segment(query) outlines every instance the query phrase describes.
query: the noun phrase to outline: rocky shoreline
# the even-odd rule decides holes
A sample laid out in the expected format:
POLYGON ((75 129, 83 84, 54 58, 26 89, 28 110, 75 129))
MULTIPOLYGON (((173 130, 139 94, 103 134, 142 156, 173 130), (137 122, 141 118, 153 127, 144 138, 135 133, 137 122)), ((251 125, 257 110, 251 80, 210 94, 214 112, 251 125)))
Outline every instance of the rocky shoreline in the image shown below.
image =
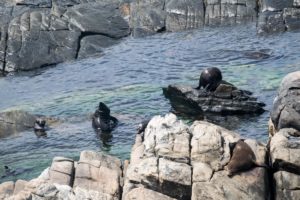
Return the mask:
POLYGON ((7 182, 0 184, 0 199, 121 199, 125 200, 142 199, 255 199, 299 199, 299 174, 300 170, 299 157, 299 122, 300 72, 295 72, 288 75, 283 79, 273 106, 269 128, 269 143, 266 145, 251 139, 245 139, 245 143, 249 145, 256 157, 256 161, 270 166, 270 168, 254 167, 249 170, 240 172, 231 177, 227 176, 226 167, 231 158, 230 145, 242 138, 236 133, 205 121, 196 121, 190 126, 184 123, 173 114, 168 114, 164 116, 156 116, 152 118, 144 132, 136 135, 136 141, 132 148, 130 161, 123 161, 99 152, 87 151, 81 152, 80 159, 76 161, 66 158, 58 157, 54 158, 52 164, 37 178, 30 181, 19 180, 15 182, 7 182))
POLYGON ((132 35, 136 37, 149 35, 160 32, 171 31, 179 31, 189 29, 201 28, 205 26, 229 25, 252 21, 257 23, 257 30, 258 34, 281 32, 300 28, 300 15, 299 0, 282 1, 278 0, 240 0, 157 0, 152 1, 148 0, 56 0, 5 0, 0 2, 0 68, 3 74, 22 70, 26 71, 77 59, 103 54, 103 49, 118 43, 125 37, 132 35))

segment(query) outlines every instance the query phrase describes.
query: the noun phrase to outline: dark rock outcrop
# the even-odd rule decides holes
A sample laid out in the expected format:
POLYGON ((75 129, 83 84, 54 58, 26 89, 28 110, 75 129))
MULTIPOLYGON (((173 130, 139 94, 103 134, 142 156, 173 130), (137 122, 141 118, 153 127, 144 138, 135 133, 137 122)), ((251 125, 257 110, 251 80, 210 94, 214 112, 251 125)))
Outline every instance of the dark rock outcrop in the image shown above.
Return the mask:
POLYGON ((177 112, 193 115, 198 115, 206 112, 211 113, 232 114, 263 113, 265 104, 256 100, 258 99, 252 96, 251 92, 243 90, 240 90, 235 87, 231 85, 225 84, 220 84, 217 89, 213 92, 207 92, 202 89, 198 90, 191 87, 192 86, 174 85, 170 85, 166 88, 163 88, 163 92, 165 96, 169 99, 172 106, 177 112))
POLYGON ((86 57, 101 53, 104 48, 117 43, 119 39, 130 34, 129 25, 122 16, 119 7, 122 4, 117 0, 112 1, 90 0, 86 1, 76 0, 16 0, 5 4, 0 9, 0 66, 2 71, 7 72, 22 70, 29 70, 51 65, 74 59, 86 57), (92 45, 90 40, 94 40, 92 45))

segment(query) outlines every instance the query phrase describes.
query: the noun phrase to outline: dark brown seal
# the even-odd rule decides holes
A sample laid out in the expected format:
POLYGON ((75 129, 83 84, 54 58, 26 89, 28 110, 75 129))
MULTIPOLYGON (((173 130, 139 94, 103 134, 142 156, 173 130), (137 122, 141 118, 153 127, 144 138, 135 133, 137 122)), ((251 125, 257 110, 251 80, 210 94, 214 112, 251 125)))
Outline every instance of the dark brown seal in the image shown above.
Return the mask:
POLYGON ((244 142, 241 138, 238 142, 230 144, 231 154, 232 155, 230 160, 227 166, 228 176, 232 176, 237 173, 240 172, 249 170, 254 167, 264 167, 268 168, 268 166, 264 164, 258 163, 257 163, 255 154, 254 153, 248 144, 244 142))
POLYGON ((215 67, 211 67, 209 68, 208 68, 203 71, 202 72, 200 76, 199 83, 198 87, 195 89, 199 89, 203 88, 207 91, 215 91, 217 87, 218 87, 222 80, 222 75, 221 70, 215 67))

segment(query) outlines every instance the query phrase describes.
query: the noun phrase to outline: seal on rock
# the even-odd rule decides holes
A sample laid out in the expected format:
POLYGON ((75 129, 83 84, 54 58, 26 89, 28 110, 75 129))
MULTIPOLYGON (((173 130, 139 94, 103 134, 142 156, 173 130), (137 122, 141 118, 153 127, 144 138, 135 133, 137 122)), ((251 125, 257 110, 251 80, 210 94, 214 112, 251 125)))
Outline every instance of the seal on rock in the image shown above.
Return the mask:
POLYGON ((118 121, 115 117, 111 116, 110 115, 110 109, 102 102, 100 102, 99 105, 98 109, 95 112, 92 118, 92 125, 94 129, 100 130, 106 132, 110 132, 117 126, 118 122, 118 121))
POLYGON ((256 161, 256 157, 250 146, 246 143, 245 143, 243 139, 239 139, 236 143, 232 143, 228 146, 230 146, 231 158, 226 168, 230 177, 239 172, 249 170, 254 167, 263 167, 268 168, 268 166, 264 164, 259 163, 256 161))
POLYGON ((208 68, 203 71, 202 72, 200 76, 199 83, 198 87, 195 89, 199 89, 203 88, 207 91, 215 91, 217 87, 218 87, 222 80, 222 74, 220 70, 216 67, 212 67, 208 68))

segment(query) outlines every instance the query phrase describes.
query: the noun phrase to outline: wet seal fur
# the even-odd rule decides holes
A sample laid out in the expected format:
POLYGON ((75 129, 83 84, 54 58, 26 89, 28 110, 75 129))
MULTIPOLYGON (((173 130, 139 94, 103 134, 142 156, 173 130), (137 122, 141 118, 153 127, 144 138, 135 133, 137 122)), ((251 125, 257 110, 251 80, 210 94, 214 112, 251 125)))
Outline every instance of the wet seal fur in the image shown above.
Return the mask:
POLYGON ((39 137, 48 135, 46 133, 46 120, 42 118, 37 118, 34 125, 34 130, 35 134, 39 137))
POLYGON ((255 167, 262 167, 269 168, 266 164, 262 163, 258 163, 256 160, 256 157, 250 146, 246 143, 245 143, 243 139, 239 139, 236 143, 232 143, 228 146, 230 146, 231 158, 228 164, 225 168, 228 172, 228 176, 230 177, 239 172, 241 172, 249 170, 255 167))
POLYGON ((207 69, 203 70, 200 76, 199 83, 198 87, 194 89, 199 89, 203 88, 207 91, 215 91, 217 87, 218 87, 222 80, 222 74, 220 70, 216 67, 212 67, 208 68, 205 68, 207 69))
POLYGON ((103 131, 104 132, 110 132, 117 126, 118 122, 118 121, 115 117, 111 116, 110 115, 110 109, 102 102, 100 102, 99 105, 98 109, 95 112, 92 118, 92 125, 94 129, 103 131))

